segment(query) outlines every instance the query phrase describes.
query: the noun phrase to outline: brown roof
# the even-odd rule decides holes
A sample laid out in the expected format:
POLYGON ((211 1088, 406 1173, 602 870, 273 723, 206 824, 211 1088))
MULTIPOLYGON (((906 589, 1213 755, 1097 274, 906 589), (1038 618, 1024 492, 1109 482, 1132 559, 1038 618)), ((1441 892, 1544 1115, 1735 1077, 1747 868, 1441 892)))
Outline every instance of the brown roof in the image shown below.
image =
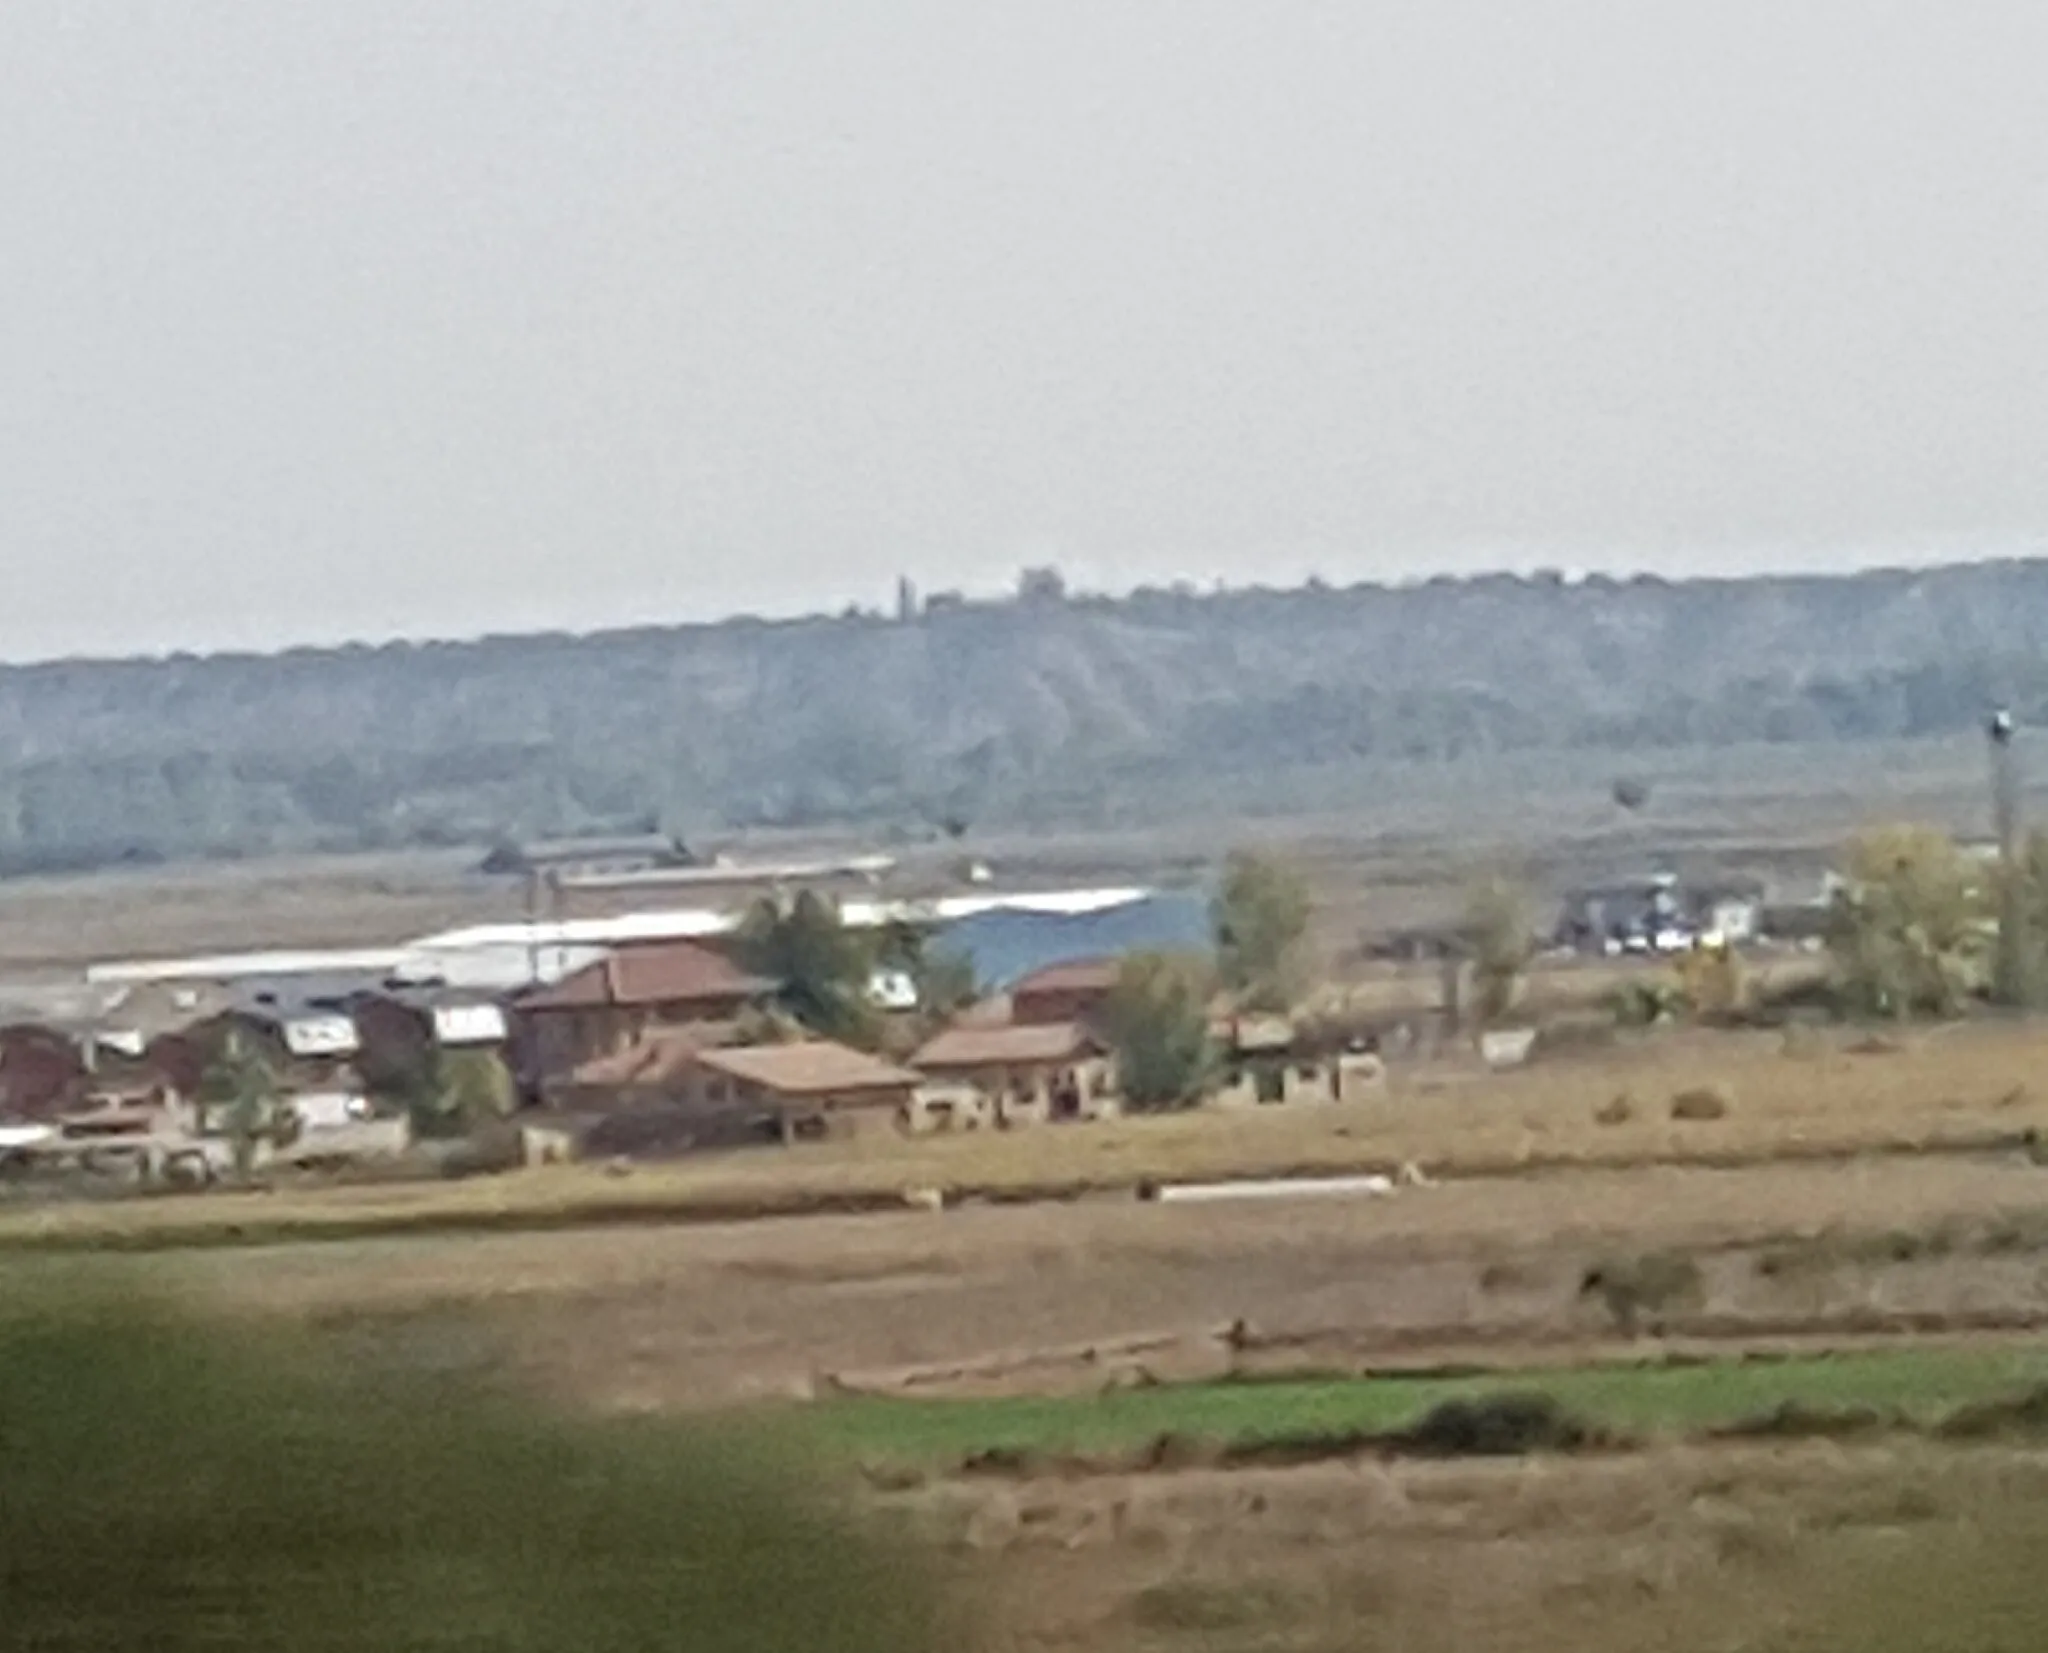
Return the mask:
POLYGON ((922 1068, 968 1068, 1049 1063, 1073 1060, 1100 1049, 1098 1041, 1077 1022, 992 1027, 956 1026, 937 1035, 916 1053, 912 1062, 922 1068))
POLYGON ((698 1052, 696 1065, 783 1095, 804 1096, 871 1090, 897 1090, 917 1084, 916 1074, 872 1056, 829 1041, 807 1041, 798 1043, 717 1049, 698 1052))
POLYGON ((687 941, 628 946, 521 1000, 522 1008, 544 1010, 642 1006, 695 1002, 726 1002, 751 998, 766 992, 771 984, 745 973, 720 953, 687 941))
POLYGON ((1020 994, 1060 992, 1108 992, 1116 985, 1121 969, 1120 961, 1112 958, 1068 960, 1045 967, 1017 981, 1010 990, 1012 998, 1020 994))

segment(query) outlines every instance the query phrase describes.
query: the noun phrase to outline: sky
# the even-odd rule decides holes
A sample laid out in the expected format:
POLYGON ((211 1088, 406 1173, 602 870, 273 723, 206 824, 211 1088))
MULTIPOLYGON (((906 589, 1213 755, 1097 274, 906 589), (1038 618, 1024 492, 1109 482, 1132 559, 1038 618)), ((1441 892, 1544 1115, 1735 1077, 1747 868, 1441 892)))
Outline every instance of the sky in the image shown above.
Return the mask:
POLYGON ((14 0, 0 6, 0 658, 564 629, 890 603, 899 573, 928 589, 1002 590, 1024 565, 1059 564, 1076 585, 1386 580, 1503 566, 1739 573, 2037 551, 2048 538, 2048 19, 2038 0, 1237 0, 262 0, 14 0))

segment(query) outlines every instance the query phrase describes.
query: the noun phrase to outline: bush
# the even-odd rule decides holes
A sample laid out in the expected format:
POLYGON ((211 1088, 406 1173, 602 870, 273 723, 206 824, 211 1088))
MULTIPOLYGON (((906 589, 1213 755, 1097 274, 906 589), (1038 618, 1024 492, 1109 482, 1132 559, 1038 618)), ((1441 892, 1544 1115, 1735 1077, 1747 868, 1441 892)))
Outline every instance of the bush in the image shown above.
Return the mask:
POLYGON ((922 1580, 900 1555, 855 1539, 800 1490, 803 1476, 763 1442, 667 1428, 578 1425, 416 1373, 350 1377, 306 1348, 179 1320, 77 1277, 63 1296, 15 1291, 0 1309, 0 1461, 0 1647, 102 1653, 144 1648, 389 1653, 460 1647, 473 1653, 626 1653, 678 1645, 718 1653, 867 1649, 903 1653, 942 1645, 922 1580))
POLYGON ((1634 1100, 1626 1093, 1620 1093, 1595 1110, 1593 1117, 1596 1124, 1603 1127, 1616 1127, 1628 1123, 1634 1116, 1634 1100))
POLYGON ((1534 1452, 1581 1450, 1601 1439, 1599 1433, 1565 1410, 1552 1396, 1540 1393, 1506 1393, 1443 1402, 1398 1436, 1395 1445, 1418 1455, 1440 1457, 1521 1455, 1534 1452))
POLYGON ((1591 1267, 1581 1279, 1580 1297, 1598 1297, 1618 1329, 1632 1337, 1640 1328, 1661 1331, 1668 1316, 1678 1310, 1697 1307, 1704 1298, 1704 1281, 1696 1262, 1680 1254, 1654 1253, 1639 1257, 1605 1259, 1591 1267))
POLYGON ((1670 1116, 1675 1122, 1710 1122, 1724 1119, 1733 1107, 1733 1094, 1724 1086, 1714 1085, 1683 1090, 1673 1097, 1670 1106, 1670 1116))

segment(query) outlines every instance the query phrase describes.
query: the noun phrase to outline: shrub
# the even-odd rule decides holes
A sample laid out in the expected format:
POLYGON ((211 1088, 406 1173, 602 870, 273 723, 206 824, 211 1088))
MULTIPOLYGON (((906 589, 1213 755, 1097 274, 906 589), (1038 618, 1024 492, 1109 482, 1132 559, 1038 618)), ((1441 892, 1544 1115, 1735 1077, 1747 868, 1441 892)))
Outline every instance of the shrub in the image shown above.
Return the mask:
POLYGON ((1655 1253, 1639 1257, 1605 1259, 1595 1264, 1581 1279, 1580 1297, 1598 1297, 1618 1329, 1631 1337, 1644 1328, 1660 1333, 1671 1313, 1698 1306, 1705 1296, 1702 1274, 1694 1260, 1681 1254, 1655 1253))
POLYGON ((1721 1120, 1727 1116, 1733 1105, 1732 1093, 1723 1085, 1690 1088, 1676 1094, 1671 1100, 1670 1117, 1676 1122, 1708 1122, 1721 1120))
POLYGON ((1399 1447, 1419 1455, 1439 1457, 1480 1456, 1511 1456, 1543 1451, 1580 1451, 1600 1438, 1597 1432, 1565 1410, 1553 1397, 1542 1393, 1505 1393, 1496 1395, 1454 1399, 1438 1405, 1395 1439, 1399 1447))
POLYGON ((1593 1117, 1596 1124, 1603 1127, 1614 1127, 1626 1124, 1634 1117, 1634 1102, 1628 1093, 1620 1093, 1595 1110, 1593 1117))

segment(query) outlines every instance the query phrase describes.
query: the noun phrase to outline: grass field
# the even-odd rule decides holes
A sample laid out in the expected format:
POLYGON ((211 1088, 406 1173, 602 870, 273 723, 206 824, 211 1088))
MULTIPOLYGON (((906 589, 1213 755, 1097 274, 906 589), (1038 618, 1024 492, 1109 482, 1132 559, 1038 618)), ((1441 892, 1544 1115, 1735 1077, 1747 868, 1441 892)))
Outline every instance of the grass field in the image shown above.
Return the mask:
POLYGON ((856 1398, 819 1407, 816 1425, 826 1439, 867 1459, 927 1463, 956 1463, 978 1452, 1001 1451, 1061 1456, 1129 1453, 1167 1435, 1227 1446, 1383 1433, 1405 1428, 1445 1401, 1511 1392, 1546 1395, 1583 1422, 1628 1434, 1684 1434, 1742 1422, 1786 1405, 1823 1411, 1872 1410, 1928 1422, 1972 1402, 2005 1398, 2048 1381, 2048 1346, 2016 1349, 1919 1349, 1875 1354, 1667 1368, 1608 1367, 1464 1379, 1389 1378, 1332 1382, 1225 1383, 1131 1391, 1088 1397, 923 1401, 856 1398))

